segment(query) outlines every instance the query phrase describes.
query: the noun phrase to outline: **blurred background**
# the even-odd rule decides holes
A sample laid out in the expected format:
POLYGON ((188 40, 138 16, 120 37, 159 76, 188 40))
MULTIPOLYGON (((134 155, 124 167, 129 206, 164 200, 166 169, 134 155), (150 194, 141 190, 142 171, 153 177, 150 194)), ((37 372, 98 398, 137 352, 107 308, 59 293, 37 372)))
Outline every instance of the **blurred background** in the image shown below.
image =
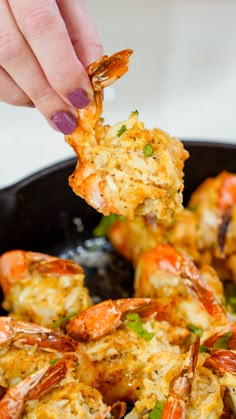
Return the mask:
MULTIPOLYGON (((169 134, 188 139, 196 139, 232 143, 236 143, 236 49, 235 45, 236 33, 235 17, 236 13, 236 0, 230 0, 98 0, 87 0, 88 6, 104 45, 105 53, 110 54, 122 49, 130 48, 134 50, 129 71, 124 77, 106 91, 104 107, 105 118, 109 124, 127 118, 130 112, 137 109, 141 118, 149 128, 158 127, 166 130, 169 134)), ((73 155, 71 148, 65 143, 62 135, 53 131, 36 110, 16 108, 0 103, 0 114, 1 133, 0 142, 0 188, 9 185, 38 170, 73 155)))

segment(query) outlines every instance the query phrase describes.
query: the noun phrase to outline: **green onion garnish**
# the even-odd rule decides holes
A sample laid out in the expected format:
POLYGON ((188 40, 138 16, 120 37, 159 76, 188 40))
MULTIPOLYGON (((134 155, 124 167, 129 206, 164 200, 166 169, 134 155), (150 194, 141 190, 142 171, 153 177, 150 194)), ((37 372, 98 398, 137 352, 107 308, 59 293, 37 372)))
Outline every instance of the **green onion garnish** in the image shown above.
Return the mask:
POLYGON ((193 324, 188 324, 188 330, 195 334, 196 335, 201 337, 203 333, 202 329, 201 329, 193 324))
POLYGON ((127 132, 127 128, 126 125, 122 125, 120 129, 118 130, 117 135, 119 138, 126 130, 127 132))
POLYGON ((145 157, 149 157, 153 155, 154 151, 154 150, 151 144, 149 143, 147 143, 144 148, 143 150, 144 152, 145 157))
POLYGON ((54 365, 59 361, 59 358, 56 358, 54 359, 50 361, 49 360, 49 364, 53 366, 54 365))
POLYGON ((200 353, 209 353, 210 351, 210 350, 207 346, 203 345, 200 345, 199 350, 200 353))
POLYGON ((62 323, 66 321, 71 319, 72 318, 77 316, 79 314, 77 313, 74 313, 70 314, 56 321, 55 321, 51 327, 52 329, 59 328, 62 323))
POLYGON ((162 418, 162 414, 164 407, 164 402, 158 401, 155 404, 155 406, 153 410, 149 413, 148 419, 160 419, 162 418))
POLYGON ((151 333, 145 330, 143 327, 140 317, 137 313, 128 313, 126 316, 127 323, 126 323, 129 328, 137 333, 139 337, 143 338, 144 340, 149 341, 152 339, 155 334, 156 333, 151 333))
POLYGON ((227 346, 230 340, 233 335, 233 332, 231 331, 225 333, 217 339, 213 345, 213 348, 218 349, 228 349, 228 347, 227 346))
POLYGON ((100 223, 97 225, 93 231, 94 236, 97 237, 106 237, 110 228, 114 222, 118 219, 121 220, 125 220, 125 218, 126 217, 115 214, 111 214, 108 216, 103 216, 101 219, 100 223))

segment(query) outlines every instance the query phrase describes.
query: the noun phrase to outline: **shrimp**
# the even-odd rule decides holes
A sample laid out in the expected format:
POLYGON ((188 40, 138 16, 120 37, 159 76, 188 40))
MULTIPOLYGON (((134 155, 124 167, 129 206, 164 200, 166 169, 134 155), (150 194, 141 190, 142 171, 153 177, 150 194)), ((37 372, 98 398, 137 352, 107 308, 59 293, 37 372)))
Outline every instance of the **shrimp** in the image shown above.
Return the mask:
POLYGON ((190 348, 189 352, 184 362, 180 372, 177 377, 172 380, 170 384, 170 391, 166 402, 163 409, 162 419, 176 419, 185 418, 187 409, 186 404, 189 395, 191 390, 191 384, 196 366, 197 362, 200 342, 200 338, 198 336, 194 343, 190 348))
POLYGON ((225 411, 228 412, 228 416, 223 417, 235 417, 236 413, 236 399, 235 395, 236 379, 236 355, 234 351, 223 349, 216 349, 212 348, 212 349, 207 351, 211 353, 205 360, 203 365, 207 368, 212 370, 219 378, 220 383, 222 388, 226 389, 224 396, 225 411))
POLYGON ((37 345, 41 348, 47 351, 54 351, 58 350, 68 352, 75 351, 77 347, 77 343, 69 337, 64 335, 60 332, 57 332, 35 324, 27 322, 21 321, 17 321, 9 317, 0 317, 0 349, 4 349, 10 347, 12 343, 13 345, 18 347, 22 347, 26 345, 37 345))
POLYGON ((15 250, 4 253, 0 258, 0 284, 3 290, 4 296, 4 300, 2 305, 5 310, 10 312, 10 315, 16 319, 30 321, 46 327, 50 327, 55 323, 68 316, 79 313, 92 305, 88 290, 84 285, 84 274, 82 268, 77 264, 70 260, 63 260, 56 257, 34 252, 28 252, 21 250, 15 250))
POLYGON ((154 368, 151 375, 146 375, 143 379, 141 388, 133 409, 126 417, 126 419, 135 419, 143 417, 155 417, 159 414, 163 418, 184 418, 189 419, 208 418, 217 419, 221 416, 223 409, 222 391, 219 378, 212 370, 202 366, 205 360, 206 354, 198 353, 199 343, 198 337, 186 353, 179 355, 173 352, 168 351, 159 353, 156 357, 149 358, 149 364, 150 368, 154 368))
MULTIPOLYGON (((159 245, 154 249, 142 254, 137 263, 135 275, 135 296, 138 297, 142 296, 154 298, 164 296, 174 298, 178 306, 177 310, 191 323, 195 323, 194 315, 202 327, 206 322, 206 328, 209 328, 210 319, 204 318, 204 311, 200 310, 199 306, 194 309, 196 302, 204 307, 205 311, 216 324, 228 324, 228 320, 223 306, 219 303, 211 289, 204 278, 209 276, 214 278, 214 272, 208 270, 202 275, 191 260, 179 253, 173 248, 167 245, 159 245), (194 301, 186 292, 186 287, 194 297, 194 301)), ((220 282, 215 278, 214 282, 220 287, 223 296, 223 292, 220 282)))
POLYGON ((159 219, 169 223, 174 215, 182 210, 183 170, 184 161, 188 158, 188 153, 179 140, 158 129, 148 130, 138 118, 138 111, 132 112, 129 118, 110 127, 101 125, 100 117, 102 113, 102 89, 112 83, 124 74, 128 69, 128 62, 132 51, 128 48, 109 57, 105 56, 87 68, 94 90, 94 99, 84 110, 78 110, 78 127, 72 134, 67 136, 66 140, 74 149, 78 157, 78 163, 74 172, 70 177, 69 182, 75 193, 87 201, 87 203, 106 216, 112 213, 123 215, 132 220, 135 215, 154 213, 159 219))
POLYGON ((76 340, 85 341, 98 339, 118 328, 121 324, 126 312, 139 311, 146 307, 150 307, 152 303, 151 299, 147 298, 129 298, 127 299, 122 299, 114 301, 112 300, 107 300, 95 305, 83 312, 78 316, 70 321, 67 327, 68 334, 76 340))
POLYGON ((235 246, 236 236, 235 232, 236 220, 236 174, 224 171, 214 178, 208 178, 195 190, 190 199, 188 206, 190 208, 194 208, 194 212, 198 221, 197 241, 199 250, 202 255, 208 255, 208 259, 209 263, 216 268, 222 280, 236 278, 235 257, 235 246))
POLYGON ((217 205, 220 211, 220 216, 218 229, 217 236, 217 241, 219 253, 219 256, 224 257, 224 249, 227 235, 227 231, 230 223, 232 207, 236 204, 236 175, 228 172, 222 172, 221 177, 221 184, 219 190, 218 200, 217 205))
POLYGON ((72 338, 80 342, 85 342, 97 340, 113 332, 122 325, 127 314, 128 313, 135 313, 142 319, 146 319, 152 317, 157 321, 166 321, 173 324, 173 339, 169 336, 173 343, 175 340, 178 332, 180 341, 190 333, 185 328, 181 329, 184 323, 178 320, 178 316, 174 308, 176 303, 167 299, 133 298, 127 298, 129 299, 111 300, 107 300, 93 306, 78 315, 77 317, 70 320, 67 326, 67 332, 72 338), (179 328, 176 334, 174 329, 175 325, 179 328))
POLYGON ((131 261, 135 267, 138 259, 142 253, 150 250, 161 244, 168 244, 176 248, 181 249, 181 253, 189 257, 196 263, 202 265, 207 264, 208 260, 204 261, 204 257, 198 249, 198 220, 194 211, 189 209, 184 208, 182 212, 175 217, 170 224, 166 225, 158 221, 156 217, 152 215, 142 216, 136 216, 134 220, 119 218, 114 221, 108 229, 107 236, 117 252, 127 259, 131 261))
MULTIPOLYGON (((153 373, 159 364, 163 366, 163 360, 174 356, 180 352, 179 346, 172 342, 172 337, 177 331, 182 345, 187 330, 170 326, 167 320, 156 320, 160 306, 160 311, 165 309, 161 302, 154 301, 148 303, 148 299, 137 299, 137 303, 132 299, 132 301, 126 300, 111 303, 111 301, 99 304, 80 314, 80 323, 76 325, 78 344, 79 364, 76 370, 76 378, 88 385, 97 388, 104 397, 104 401, 110 405, 119 401, 132 403, 138 398, 143 386, 143 380, 147 378, 151 379, 153 373), (100 324, 99 337, 97 331, 100 324), (88 329, 92 329, 91 333, 87 333, 88 329), (91 336, 94 329, 95 335, 91 336), (166 355, 161 358, 162 353, 166 355), (109 324, 104 326, 104 322, 109 324), (83 320, 81 317, 84 313, 83 320)), ((162 318, 163 313, 159 316, 162 318)))
POLYGON ((204 363, 204 366, 208 368, 212 369, 216 372, 221 373, 228 372, 233 375, 236 375, 236 354, 233 352, 229 350, 220 350, 214 349, 209 357, 207 357, 204 363))
POLYGON ((212 348, 218 347, 219 343, 221 343, 225 348, 230 349, 236 350, 236 323, 233 323, 228 326, 215 333, 209 337, 204 341, 204 345, 210 348, 214 347, 212 348))
POLYGON ((163 242, 165 235, 169 233, 167 227, 162 224, 158 223, 156 217, 152 214, 145 216, 137 216, 132 220, 122 218, 118 218, 112 223, 107 232, 107 236, 111 243, 118 253, 128 260, 132 262, 133 266, 135 266, 140 255, 144 252, 148 251, 163 242))
POLYGON ((9 388, 6 393, 3 397, 0 402, 0 419, 16 419, 20 418, 24 410, 24 405, 26 398, 31 399, 37 398, 38 396, 50 391, 54 387, 65 377, 67 370, 66 365, 64 360, 62 359, 52 366, 43 367, 43 368, 25 379, 14 386, 9 388))
POLYGON ((56 388, 49 392, 38 400, 27 400, 25 404, 25 409, 23 419, 45 418, 56 419, 69 418, 67 419, 76 418, 101 419, 119 419, 124 416, 119 415, 125 413, 126 407, 124 403, 121 403, 114 408, 105 404, 100 393, 97 389, 91 387, 72 379, 68 380, 66 379, 64 383, 60 383, 56 388))
POLYGON ((77 364, 78 364, 76 354, 65 354, 63 358, 50 361, 45 359, 47 365, 25 378, 16 385, 9 388, 0 403, 0 418, 23 418, 46 417, 45 415, 50 415, 50 417, 55 419, 63 417, 88 417, 96 419, 108 419, 112 417, 118 419, 124 415, 126 408, 125 403, 119 402, 113 406, 108 406, 103 402, 102 397, 98 390, 78 381, 74 377, 74 370, 77 364))

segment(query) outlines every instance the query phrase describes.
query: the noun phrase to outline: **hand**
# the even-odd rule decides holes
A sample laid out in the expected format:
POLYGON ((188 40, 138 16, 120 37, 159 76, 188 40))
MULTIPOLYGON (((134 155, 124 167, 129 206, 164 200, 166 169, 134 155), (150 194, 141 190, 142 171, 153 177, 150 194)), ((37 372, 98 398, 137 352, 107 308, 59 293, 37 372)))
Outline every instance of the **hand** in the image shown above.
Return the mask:
POLYGON ((0 0, 0 101, 13 105, 28 106, 35 106, 46 118, 52 127, 66 134, 73 132, 77 125, 77 113, 76 108, 83 108, 87 106, 93 97, 93 91, 85 67, 97 59, 104 53, 94 25, 86 9, 85 0, 0 0))

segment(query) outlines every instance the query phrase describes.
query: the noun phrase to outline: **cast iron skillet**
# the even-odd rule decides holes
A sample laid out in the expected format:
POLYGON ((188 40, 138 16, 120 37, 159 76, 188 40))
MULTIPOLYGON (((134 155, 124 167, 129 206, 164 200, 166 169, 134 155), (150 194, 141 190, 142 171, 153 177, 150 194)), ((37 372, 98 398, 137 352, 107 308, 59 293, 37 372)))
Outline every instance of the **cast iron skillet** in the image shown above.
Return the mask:
MULTIPOLYGON (((0 254, 10 249, 20 249, 38 251, 77 260, 84 267, 86 275, 86 283, 95 301, 102 299, 127 297, 132 295, 133 290, 132 285, 133 272, 131 266, 114 252, 109 243, 103 239, 93 239, 93 230, 102 216, 91 208, 82 200, 74 194, 68 184, 68 178, 75 166, 76 159, 70 159, 45 169, 25 179, 14 185, 0 191, 0 254)), ((184 203, 188 201, 190 194, 205 178, 217 175, 220 171, 225 170, 236 172, 236 146, 225 144, 190 141, 184 141, 186 149, 190 152, 190 156, 185 165, 185 180, 184 203)))

